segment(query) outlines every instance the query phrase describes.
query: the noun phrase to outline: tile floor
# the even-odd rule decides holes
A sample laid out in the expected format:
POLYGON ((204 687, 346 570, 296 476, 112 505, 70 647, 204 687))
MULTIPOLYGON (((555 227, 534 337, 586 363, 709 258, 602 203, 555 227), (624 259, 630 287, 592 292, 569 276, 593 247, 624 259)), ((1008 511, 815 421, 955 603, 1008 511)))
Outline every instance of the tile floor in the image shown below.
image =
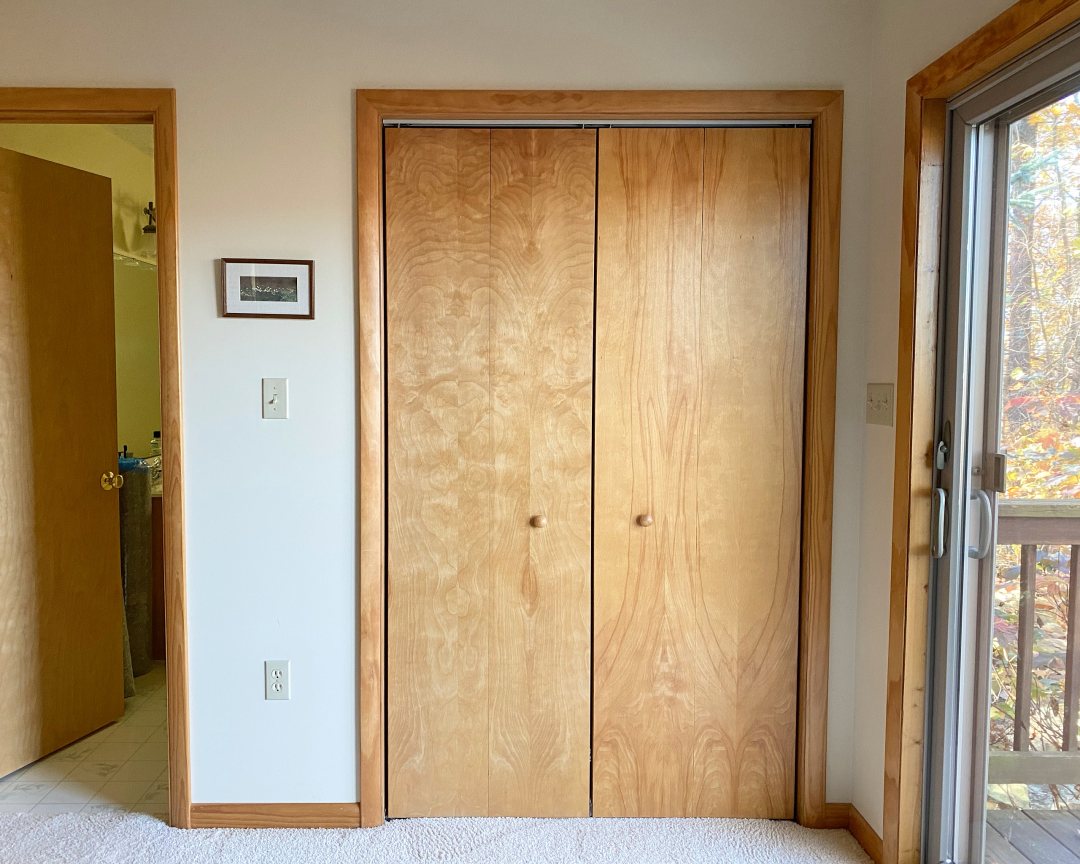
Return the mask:
POLYGON ((168 806, 167 748, 165 670, 162 664, 136 679, 136 695, 125 700, 125 714, 120 720, 18 771, 0 778, 0 812, 24 812, 48 814, 97 809, 133 811, 165 818, 168 806))

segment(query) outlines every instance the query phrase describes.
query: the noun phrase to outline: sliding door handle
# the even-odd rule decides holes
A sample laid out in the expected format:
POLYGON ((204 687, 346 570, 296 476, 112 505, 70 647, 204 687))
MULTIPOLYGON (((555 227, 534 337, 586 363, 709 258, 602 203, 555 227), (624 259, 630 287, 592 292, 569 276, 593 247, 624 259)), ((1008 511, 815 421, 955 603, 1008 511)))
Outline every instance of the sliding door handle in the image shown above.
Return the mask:
POLYGON ((931 552, 934 559, 941 559, 945 553, 945 545, 947 502, 947 495, 944 489, 934 488, 932 496, 931 552))
POLYGON ((979 541, 977 546, 972 546, 967 549, 969 557, 982 560, 990 554, 993 536, 992 511, 992 506, 990 498, 986 491, 979 489, 972 494, 971 500, 979 502, 979 523, 979 541))

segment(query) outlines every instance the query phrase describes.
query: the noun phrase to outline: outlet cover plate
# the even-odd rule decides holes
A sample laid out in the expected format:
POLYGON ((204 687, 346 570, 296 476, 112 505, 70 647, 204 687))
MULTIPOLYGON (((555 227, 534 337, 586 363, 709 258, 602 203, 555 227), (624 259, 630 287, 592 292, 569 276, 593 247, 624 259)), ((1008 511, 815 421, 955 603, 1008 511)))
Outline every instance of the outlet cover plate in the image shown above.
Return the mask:
POLYGON ((268 660, 264 662, 265 684, 265 700, 290 700, 290 662, 286 660, 268 660))
POLYGON ((890 383, 872 383, 867 385, 866 408, 866 423, 871 424, 891 427, 894 422, 894 385, 890 383))

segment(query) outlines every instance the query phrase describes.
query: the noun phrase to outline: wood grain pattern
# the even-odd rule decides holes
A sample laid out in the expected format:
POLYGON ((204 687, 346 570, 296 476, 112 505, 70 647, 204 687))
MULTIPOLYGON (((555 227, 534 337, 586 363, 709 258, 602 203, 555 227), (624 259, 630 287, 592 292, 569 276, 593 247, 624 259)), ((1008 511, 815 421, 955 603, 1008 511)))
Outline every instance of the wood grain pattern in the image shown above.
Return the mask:
POLYGON ((378 89, 358 91, 359 96, 388 120, 528 120, 662 119, 693 120, 754 119, 813 119, 823 107, 835 101, 841 92, 833 90, 621 90, 596 91, 592 90, 528 91, 514 90, 433 90, 378 89))
POLYGON ((7 416, 0 428, 0 647, 7 672, 0 680, 0 777, 118 719, 123 714, 122 617, 118 493, 101 489, 100 475, 116 469, 116 406, 112 269, 111 187, 109 179, 6 150, 0 150, 0 398, 7 416))
POLYGON ((998 70, 1026 51, 1080 20, 1080 4, 1075 0, 1019 0, 981 28, 910 79, 909 86, 923 98, 948 100, 979 80, 998 70))
POLYGON ((798 712, 797 819, 812 827, 828 821, 825 786, 832 478, 841 153, 844 97, 840 91, 449 91, 357 90, 356 97, 360 377, 359 457, 360 587, 359 705, 360 713, 360 794, 363 825, 378 825, 384 820, 384 669, 382 625, 386 585, 382 546, 385 498, 382 483, 385 459, 382 347, 384 246, 382 125, 385 120, 454 120, 486 118, 516 120, 594 118, 642 120, 802 119, 811 124, 813 133, 807 366, 806 481, 804 488, 804 533, 798 712))
POLYGON ((127 88, 0 88, 0 122, 154 123, 155 179, 157 222, 160 360, 164 494, 163 498, 165 547, 167 668, 170 790, 169 795, 170 825, 188 827, 190 802, 185 552, 184 541, 183 452, 178 261, 178 194, 175 93, 172 89, 127 88))
POLYGON ((805 129, 707 129, 705 135, 702 303, 701 359, 717 369, 704 372, 709 405, 699 432, 716 439, 698 450, 700 490, 715 509, 702 525, 705 554, 701 560, 704 597, 702 615, 720 623, 733 645, 727 659, 734 674, 734 721, 726 730, 733 748, 734 815, 781 819, 794 817, 801 525, 810 164, 810 131, 805 129), (743 572, 730 573, 731 562, 742 562, 743 572), (716 490, 736 490, 740 493, 717 496, 716 490))
POLYGON ((385 513, 384 370, 383 364, 385 311, 384 270, 384 178, 382 121, 375 106, 358 94, 356 107, 357 139, 358 269, 359 296, 358 347, 358 557, 359 561, 357 714, 359 725, 359 799, 362 827, 382 825, 386 813, 385 762, 385 618, 386 582, 385 513))
POLYGON ((192 828, 354 828, 360 826, 360 808, 357 802, 341 803, 201 803, 192 805, 190 819, 192 828))
POLYGON ((387 276, 389 519, 388 741, 391 815, 586 815, 588 811, 589 601, 592 304, 595 132, 578 130, 387 130, 387 276), (529 527, 532 514, 544 514, 546 528, 529 527))
POLYGON ((495 461, 491 403, 491 295, 488 257, 490 236, 489 131, 485 129, 387 129, 386 138, 388 509, 388 814, 392 816, 484 814, 488 806, 487 614, 490 602, 495 461))
POLYGON ((162 499, 160 495, 153 495, 151 499, 151 543, 152 617, 152 656, 155 662, 164 662, 166 658, 164 554, 162 499))
POLYGON ((720 716, 732 716, 735 700, 728 681, 717 681, 716 637, 702 630, 697 606, 702 593, 700 536, 707 514, 698 513, 699 458, 693 443, 709 433, 701 412, 709 407, 707 371, 703 369, 698 314, 702 312, 701 284, 704 130, 613 130, 600 132, 598 192, 596 415, 594 610, 594 816, 656 816, 719 815, 735 797, 730 776, 722 775, 724 756, 708 752, 727 745, 709 723, 702 729, 698 722, 698 690, 714 690, 703 707, 720 716), (644 529, 635 522, 638 514, 653 514, 654 524, 644 529))
POLYGON ((818 828, 827 829, 848 828, 851 820, 851 804, 843 802, 826 802, 822 808, 818 828))
POLYGON ((809 157, 809 134, 804 130, 614 130, 600 132, 597 303, 596 512, 595 520, 594 811, 596 815, 790 817, 794 816, 795 710, 796 697, 809 157), (655 523, 643 529, 633 521, 639 513, 652 513, 655 523))
POLYGON ((826 800, 826 754, 827 749, 833 507, 838 295, 840 249, 843 95, 839 94, 822 108, 813 125, 807 321, 803 508, 800 623, 799 634, 799 692, 797 718, 796 819, 806 827, 819 827, 826 800))
POLYGON ((177 141, 175 92, 169 90, 127 93, 116 91, 117 99, 145 99, 145 105, 153 108, 156 209, 158 213, 157 260, 159 303, 159 339, 161 387, 163 486, 162 495, 166 592, 166 655, 169 774, 169 823, 175 827, 188 827, 191 803, 187 623, 183 459, 182 377, 180 315, 177 141))
POLYGON ((490 715, 489 814, 509 816, 588 816, 589 806, 591 620, 592 398, 596 132, 592 130, 519 130, 491 132, 492 413, 495 453, 492 584, 490 597, 488 710, 490 715), (542 515, 545 527, 530 528, 530 515, 542 515))
POLYGON ((915 864, 920 858, 922 825, 923 743, 925 724, 925 675, 929 603, 932 458, 937 390, 938 296, 947 110, 941 100, 922 100, 909 90, 907 102, 907 136, 905 146, 904 226, 901 283, 918 283, 919 293, 901 291, 899 332, 900 353, 897 376, 897 425, 894 466, 893 534, 890 604, 882 842, 885 861, 915 864), (905 352, 902 346, 918 344, 917 351, 905 352), (917 222, 920 234, 912 235, 909 228, 917 222), (922 201, 922 186, 930 197, 922 201))

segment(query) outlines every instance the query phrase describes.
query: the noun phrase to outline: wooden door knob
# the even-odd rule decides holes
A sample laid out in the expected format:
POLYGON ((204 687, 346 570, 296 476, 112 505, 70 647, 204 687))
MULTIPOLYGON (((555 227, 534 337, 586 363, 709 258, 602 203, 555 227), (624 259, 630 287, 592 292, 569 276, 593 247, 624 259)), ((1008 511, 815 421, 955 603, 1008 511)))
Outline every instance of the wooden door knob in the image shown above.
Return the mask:
POLYGON ((529 523, 533 528, 544 528, 549 523, 546 517, 542 515, 535 515, 530 518, 529 523))
POLYGON ((638 525, 642 527, 648 527, 652 525, 654 521, 653 516, 649 514, 640 514, 636 520, 638 525))

